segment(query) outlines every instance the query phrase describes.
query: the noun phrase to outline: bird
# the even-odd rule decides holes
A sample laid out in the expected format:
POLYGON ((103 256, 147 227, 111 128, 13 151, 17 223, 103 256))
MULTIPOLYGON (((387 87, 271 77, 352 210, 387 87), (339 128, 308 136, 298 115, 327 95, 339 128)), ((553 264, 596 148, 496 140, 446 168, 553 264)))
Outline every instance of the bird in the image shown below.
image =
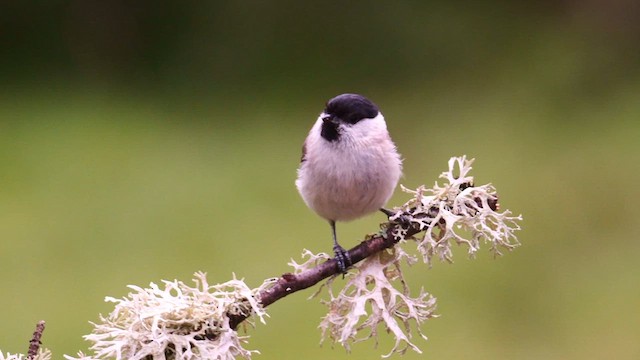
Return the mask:
POLYGON ((333 239, 333 250, 338 267, 341 273, 345 274, 347 268, 351 266, 351 260, 343 247, 339 244, 336 233, 336 222, 345 222, 357 219, 380 210, 388 216, 393 213, 383 208, 394 192, 402 173, 402 159, 388 132, 385 120, 377 105, 363 95, 351 93, 345 93, 330 99, 310 130, 303 144, 302 155, 297 172, 296 187, 306 205, 318 215, 329 222, 333 239))

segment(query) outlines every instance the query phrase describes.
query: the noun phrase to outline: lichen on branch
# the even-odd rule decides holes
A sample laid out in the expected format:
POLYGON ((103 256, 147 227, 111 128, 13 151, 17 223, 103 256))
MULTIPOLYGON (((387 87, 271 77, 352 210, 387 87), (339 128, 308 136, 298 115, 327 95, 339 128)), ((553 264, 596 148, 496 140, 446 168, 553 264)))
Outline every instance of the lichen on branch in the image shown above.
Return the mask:
POLYGON ((12 354, 8 353, 4 354, 1 350, 0 353, 0 360, 51 360, 52 356, 51 351, 47 349, 40 348, 34 358, 24 354, 12 354))
POLYGON ((436 299, 422 289, 417 297, 411 297, 410 290, 402 275, 400 268, 401 262, 412 263, 415 259, 403 251, 400 246, 382 251, 366 259, 352 271, 345 286, 335 295, 330 290, 330 300, 325 302, 330 310, 320 323, 324 339, 328 338, 338 343, 350 351, 352 343, 373 338, 377 344, 378 329, 381 325, 395 340, 395 344, 387 356, 395 352, 404 353, 409 348, 419 353, 420 349, 412 342, 412 337, 417 334, 426 340, 426 336, 422 334, 420 327, 425 320, 438 316, 434 314, 436 299))
POLYGON ((267 314, 257 300, 255 295, 270 283, 269 278, 258 289, 251 289, 241 280, 235 278, 222 284, 209 285, 205 273, 197 272, 193 280, 196 286, 190 286, 180 281, 164 281, 162 286, 151 283, 148 288, 129 286, 132 291, 125 297, 119 299, 108 297, 104 301, 115 303, 115 309, 106 316, 100 316, 100 322, 94 324, 94 331, 83 338, 93 344, 90 349, 94 352, 90 357, 81 353, 75 358, 66 355, 67 360, 112 359, 118 360, 139 359, 181 359, 185 360, 206 359, 234 359, 238 357, 247 359, 257 351, 244 349, 243 345, 245 338, 238 335, 237 331, 230 327, 229 315, 254 315, 263 322, 267 314))
MULTIPOLYGON (((402 190, 413 195, 405 204, 395 209, 397 213, 393 219, 401 218, 422 232, 422 236, 414 237, 418 242, 418 249, 426 263, 431 264, 435 255, 441 260, 451 262, 453 255, 451 247, 453 243, 466 246, 469 254, 473 256, 480 248, 481 242, 490 243, 490 251, 496 255, 501 255, 500 249, 513 250, 519 243, 514 232, 521 229, 517 221, 522 221, 522 216, 513 216, 510 210, 499 211, 498 198, 495 188, 490 184, 475 186, 473 177, 469 175, 474 160, 463 156, 451 158, 448 163, 448 171, 442 173, 439 177, 446 180, 442 186, 436 182, 432 188, 421 186, 414 190, 402 186, 402 190)), ((400 238, 405 238, 407 227, 399 227, 396 234, 400 238)))

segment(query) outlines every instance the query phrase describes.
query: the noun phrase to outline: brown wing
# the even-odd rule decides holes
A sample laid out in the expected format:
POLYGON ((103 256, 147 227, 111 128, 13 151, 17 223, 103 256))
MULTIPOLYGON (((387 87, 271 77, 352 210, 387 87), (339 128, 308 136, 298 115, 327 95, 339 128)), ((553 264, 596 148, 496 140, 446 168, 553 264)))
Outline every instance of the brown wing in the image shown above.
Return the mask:
POLYGON ((302 147, 302 153, 300 161, 300 163, 304 163, 302 162, 306 161, 306 139, 302 147))

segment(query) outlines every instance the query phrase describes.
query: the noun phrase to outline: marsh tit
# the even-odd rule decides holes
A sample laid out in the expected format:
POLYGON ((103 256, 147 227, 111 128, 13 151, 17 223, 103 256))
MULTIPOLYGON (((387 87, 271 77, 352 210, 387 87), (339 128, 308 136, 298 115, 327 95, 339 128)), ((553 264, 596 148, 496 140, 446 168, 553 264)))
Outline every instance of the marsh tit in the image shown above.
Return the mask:
POLYGON ((298 190, 307 206, 329 222, 333 237, 335 258, 342 273, 352 264, 345 250, 339 245, 336 235, 336 222, 353 220, 379 210, 389 214, 383 207, 391 196, 399 180, 402 170, 402 162, 395 145, 389 135, 383 115, 375 104, 363 96, 356 94, 341 94, 328 101, 325 108, 311 129, 304 143, 296 184, 298 190))

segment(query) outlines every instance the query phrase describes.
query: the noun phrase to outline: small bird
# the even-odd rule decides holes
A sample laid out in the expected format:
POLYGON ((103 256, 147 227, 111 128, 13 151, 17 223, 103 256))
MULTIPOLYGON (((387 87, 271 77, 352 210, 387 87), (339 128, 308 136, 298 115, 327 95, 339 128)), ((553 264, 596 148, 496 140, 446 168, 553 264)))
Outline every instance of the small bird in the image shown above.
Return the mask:
POLYGON ((339 245, 336 234, 336 221, 350 221, 379 210, 390 215, 383 207, 392 195, 402 173, 402 160, 388 132, 384 118, 376 105, 364 96, 356 94, 341 94, 328 101, 325 108, 311 129, 303 145, 301 162, 297 174, 296 187, 307 206, 330 223, 333 238, 335 258, 342 273, 351 265, 351 261, 343 247, 339 245))

